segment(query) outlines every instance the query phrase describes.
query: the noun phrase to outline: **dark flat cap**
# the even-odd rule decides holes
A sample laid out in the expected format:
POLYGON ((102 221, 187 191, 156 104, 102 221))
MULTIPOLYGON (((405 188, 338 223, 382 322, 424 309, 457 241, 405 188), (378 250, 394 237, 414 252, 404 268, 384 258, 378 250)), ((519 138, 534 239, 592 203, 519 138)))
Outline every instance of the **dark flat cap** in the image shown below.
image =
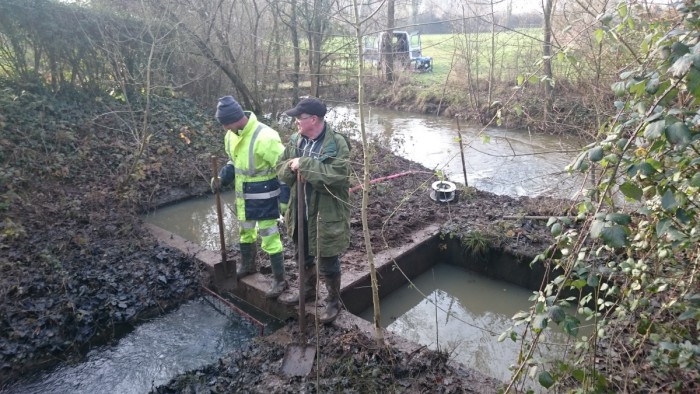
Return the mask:
POLYGON ((314 97, 310 97, 301 100, 295 107, 285 112, 286 115, 295 117, 303 113, 319 116, 317 117, 322 118, 325 116, 327 109, 326 105, 320 100, 314 97))

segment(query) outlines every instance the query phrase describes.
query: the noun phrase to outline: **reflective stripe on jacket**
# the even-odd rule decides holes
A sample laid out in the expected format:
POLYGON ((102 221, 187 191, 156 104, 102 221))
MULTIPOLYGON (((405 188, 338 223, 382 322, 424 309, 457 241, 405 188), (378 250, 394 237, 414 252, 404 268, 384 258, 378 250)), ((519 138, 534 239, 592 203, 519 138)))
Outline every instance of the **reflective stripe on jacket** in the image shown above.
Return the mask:
POLYGON ((237 133, 231 130, 227 131, 225 138, 225 151, 234 165, 236 174, 235 182, 237 218, 242 221, 274 219, 279 219, 279 208, 278 197, 280 193, 280 186, 275 169, 278 160, 284 149, 278 133, 266 125, 258 121, 256 115, 247 111, 248 122, 244 128, 237 133))

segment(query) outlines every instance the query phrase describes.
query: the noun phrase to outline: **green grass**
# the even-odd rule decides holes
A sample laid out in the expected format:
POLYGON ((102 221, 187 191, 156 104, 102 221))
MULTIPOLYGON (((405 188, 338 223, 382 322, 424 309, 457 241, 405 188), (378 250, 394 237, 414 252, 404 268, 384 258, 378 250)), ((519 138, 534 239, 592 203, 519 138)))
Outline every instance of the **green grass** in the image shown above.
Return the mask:
MULTIPOLYGON (((478 74, 482 78, 488 75, 491 52, 491 33, 473 33, 465 35, 449 34, 422 35, 422 41, 423 55, 432 57, 434 70, 430 80, 443 83, 453 64, 455 68, 452 72, 458 72, 466 70, 465 65, 468 61, 473 75, 478 74)), ((540 40, 542 33, 542 29, 533 28, 515 32, 498 32, 495 37, 496 57, 495 75, 497 79, 506 80, 513 80, 520 73, 536 69, 537 63, 541 58, 542 48, 540 40)))
MULTIPOLYGON (((492 36, 490 32, 458 34, 421 34, 422 54, 433 58, 433 73, 403 73, 403 83, 417 86, 421 89, 434 91, 430 95, 442 95, 442 89, 449 74, 451 86, 457 81, 464 82, 467 78, 467 70, 471 73, 470 79, 483 81, 488 79, 491 59, 492 36)), ((497 82, 514 84, 520 75, 540 77, 542 73, 541 67, 542 57, 542 38, 543 32, 541 28, 529 28, 516 31, 503 31, 495 33, 495 56, 494 77, 497 82)), ((334 50, 336 54, 350 55, 355 47, 343 46, 349 42, 340 37, 328 41, 325 45, 328 50, 334 50)), ((554 60, 555 68, 559 61, 555 56, 554 60)), ((346 70, 354 74, 356 70, 346 70)), ((368 73, 373 74, 371 68, 368 73)))

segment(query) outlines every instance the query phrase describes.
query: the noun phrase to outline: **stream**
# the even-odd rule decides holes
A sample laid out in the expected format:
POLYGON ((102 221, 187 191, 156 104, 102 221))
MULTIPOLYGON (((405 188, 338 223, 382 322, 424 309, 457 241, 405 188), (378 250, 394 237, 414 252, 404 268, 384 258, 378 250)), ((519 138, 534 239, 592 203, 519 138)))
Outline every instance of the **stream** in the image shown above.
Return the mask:
POLYGON ((29 376, 0 391, 10 393, 25 393, 86 394, 109 393, 132 394, 147 393, 153 388, 166 383, 179 374, 215 362, 218 358, 243 345, 259 334, 258 328, 238 316, 225 313, 215 304, 200 298, 183 304, 176 310, 140 325, 113 345, 100 346, 91 350, 83 361, 76 365, 63 364, 52 370, 29 376))
MULTIPOLYGON (((441 171, 450 181, 465 184, 464 168, 466 168, 468 185, 479 189, 502 195, 516 196, 545 196, 565 198, 573 198, 580 189, 581 177, 570 175, 563 170, 586 143, 580 138, 533 134, 520 130, 512 130, 492 127, 484 128, 472 124, 462 123, 458 127, 455 121, 447 118, 388 110, 381 108, 368 107, 365 113, 367 134, 375 142, 389 147, 393 153, 419 163, 435 171, 441 171), (461 129, 462 139, 461 150, 458 133, 461 129), (464 166, 462 159, 462 150, 464 154, 464 166)), ((356 124, 359 115, 357 107, 341 106, 330 106, 326 117, 331 123, 356 124)), ((350 137, 360 140, 359 130, 350 137)))

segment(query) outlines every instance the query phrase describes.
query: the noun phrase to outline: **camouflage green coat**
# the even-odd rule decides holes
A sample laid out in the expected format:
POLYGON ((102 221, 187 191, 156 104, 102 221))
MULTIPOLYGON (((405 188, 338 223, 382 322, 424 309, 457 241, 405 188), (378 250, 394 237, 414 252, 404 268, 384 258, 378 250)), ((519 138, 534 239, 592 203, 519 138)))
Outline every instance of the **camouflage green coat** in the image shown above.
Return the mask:
POLYGON ((287 144, 278 164, 278 178, 290 186, 291 197, 285 219, 289 236, 293 235, 297 225, 297 183, 296 174, 290 170, 288 163, 293 158, 300 157, 299 170, 302 176, 311 186, 311 193, 307 198, 308 230, 307 234, 309 249, 308 254, 312 256, 330 257, 338 255, 346 250, 350 241, 350 214, 349 191, 351 169, 349 160, 350 146, 345 136, 334 131, 327 124, 322 146, 317 157, 302 157, 298 147, 302 138, 298 133, 293 135, 287 144))

